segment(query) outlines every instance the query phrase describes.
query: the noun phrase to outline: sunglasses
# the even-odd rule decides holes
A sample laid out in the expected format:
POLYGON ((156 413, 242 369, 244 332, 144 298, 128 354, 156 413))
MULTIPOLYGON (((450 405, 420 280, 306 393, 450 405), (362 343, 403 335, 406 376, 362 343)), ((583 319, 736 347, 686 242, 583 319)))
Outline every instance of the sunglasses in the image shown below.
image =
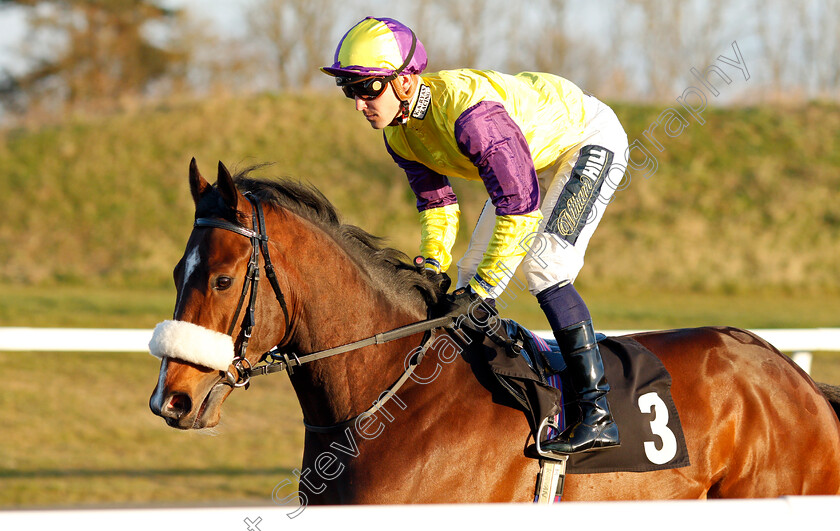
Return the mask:
POLYGON ((353 99, 357 97, 363 100, 369 101, 377 99, 387 87, 390 80, 388 77, 336 77, 336 84, 341 87, 346 97, 353 99))

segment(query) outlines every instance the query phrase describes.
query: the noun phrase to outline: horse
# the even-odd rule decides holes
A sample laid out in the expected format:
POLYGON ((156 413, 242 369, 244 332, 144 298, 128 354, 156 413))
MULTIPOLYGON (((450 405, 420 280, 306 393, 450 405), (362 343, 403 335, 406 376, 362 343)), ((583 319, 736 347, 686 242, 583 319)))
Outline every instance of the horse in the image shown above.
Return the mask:
MULTIPOLYGON (((172 322, 200 333, 195 341, 179 335, 176 345, 162 345, 159 379, 150 400, 150 409, 172 427, 185 430, 212 427, 219 422, 223 402, 268 352, 287 371, 307 425, 299 482, 301 501, 310 504, 533 502, 539 463, 524 451, 531 426, 521 411, 493 399, 493 392, 469 348, 456 354, 428 340, 453 334, 450 329, 412 329, 412 324, 425 321, 430 302, 443 296, 440 288, 406 261, 408 257, 358 227, 340 223, 337 211, 316 188, 296 181, 251 178, 246 170, 233 177, 220 161, 216 185, 204 180, 193 158, 188 173, 197 221, 173 274, 177 292, 172 322), (261 270, 271 282, 256 283, 261 270), (422 363, 416 361, 419 348, 425 349, 422 363), (383 331, 404 330, 386 338, 383 331)), ((807 374, 767 342, 747 331, 722 326, 634 334, 633 338, 660 358, 672 378, 672 392, 683 426, 691 466, 643 473, 627 472, 568 475, 563 500, 605 500, 739 498, 840 493, 840 423, 831 403, 807 374)), ((839 388, 820 384, 827 393, 839 388)))

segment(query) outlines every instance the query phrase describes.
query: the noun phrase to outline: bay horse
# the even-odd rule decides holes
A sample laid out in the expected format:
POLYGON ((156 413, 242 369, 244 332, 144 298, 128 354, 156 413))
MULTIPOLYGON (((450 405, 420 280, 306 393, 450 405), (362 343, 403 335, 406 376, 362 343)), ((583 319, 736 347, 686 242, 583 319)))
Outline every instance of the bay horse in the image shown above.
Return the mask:
MULTIPOLYGON (((196 223, 173 277, 178 291, 171 326, 176 333, 170 343, 159 337, 160 373, 149 407, 170 426, 184 430, 211 427, 219 422, 222 404, 250 367, 256 367, 268 351, 287 370, 307 424, 299 486, 307 504, 481 502, 533 502, 538 463, 523 452, 530 429, 523 412, 496 402, 470 362, 470 350, 457 354, 429 347, 422 364, 413 365, 418 346, 428 346, 428 332, 411 330, 381 343, 367 338, 426 319, 429 300, 442 295, 430 280, 404 261, 407 257, 359 228, 340 223, 336 209, 315 188, 295 182, 252 179, 244 172, 233 178, 221 162, 215 186, 202 177, 193 158, 188 180, 196 211, 196 223), (402 379, 403 385, 384 406, 383 392, 402 379), (255 282, 261 271, 271 282, 255 282), (338 425, 337 431, 317 428, 338 425), (336 353, 319 358, 315 353, 336 353)), ((672 394, 681 419, 691 464, 687 467, 643 473, 572 474, 566 478, 564 500, 596 500, 737 498, 840 493, 840 423, 829 401, 807 374, 762 339, 742 329, 708 327, 638 334, 631 336, 659 357, 672 377, 672 394)))

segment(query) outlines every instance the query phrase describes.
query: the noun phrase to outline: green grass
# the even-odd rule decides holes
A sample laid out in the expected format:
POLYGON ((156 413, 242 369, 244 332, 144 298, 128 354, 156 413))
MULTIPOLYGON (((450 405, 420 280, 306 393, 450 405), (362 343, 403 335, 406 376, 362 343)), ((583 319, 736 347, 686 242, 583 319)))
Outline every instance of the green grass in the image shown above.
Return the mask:
POLYGON ((61 287, 9 286, 4 288, 4 294, 0 302, 0 326, 107 328, 151 328, 158 322, 171 317, 175 298, 175 288, 135 289, 120 287, 85 287, 77 286, 61 287))
MULTIPOLYGON (((804 328, 840 326, 840 295, 769 293, 710 294, 693 292, 663 291, 613 291, 581 288, 582 295, 588 304, 599 329, 649 329, 715 325, 727 325, 745 328, 804 328)), ((150 288, 142 289, 76 286, 55 288, 13 286, 4 288, 4 295, 0 300, 0 326, 130 328, 150 328, 160 321, 171 317, 175 296, 174 288, 150 288)), ((548 328, 545 319, 534 297, 527 293, 518 291, 513 284, 498 305, 503 316, 512 318, 531 328, 539 329, 548 328)))
POLYGON ((267 378, 247 391, 234 394, 226 403, 223 423, 211 433, 173 431, 149 411, 147 402, 157 380, 159 361, 146 354, 104 353, 0 353, 5 380, 0 397, 4 417, 0 433, 0 507, 57 506, 121 503, 191 503, 211 501, 240 502, 244 500, 270 502, 272 488, 284 479, 294 480, 292 470, 299 465, 303 438, 300 409, 286 377, 267 378))
MULTIPOLYGON (((63 125, 0 132, 0 211, 5 215, 0 231, 0 280, 6 285, 99 285, 137 287, 166 287, 190 230, 193 211, 187 184, 187 164, 194 155, 207 178, 214 180, 217 159, 233 166, 275 161, 259 175, 287 176, 312 182, 332 200, 348 222, 357 224, 413 256, 418 246, 417 212, 404 176, 386 154, 380 132, 371 130, 346 99, 331 93, 306 95, 266 95, 175 104, 104 117, 78 117, 63 125)), ((707 109, 705 126, 694 123, 675 138, 661 137, 663 152, 654 151, 660 167, 653 177, 634 172, 607 211, 588 252, 585 273, 578 281, 582 287, 734 293, 785 290, 790 293, 840 293, 836 271, 840 270, 840 221, 833 200, 840 182, 840 105, 811 104, 796 108, 753 108, 707 109)), ((486 195, 481 183, 453 182, 461 200, 463 213, 457 252, 463 249, 486 195)), ((614 105, 631 141, 637 139, 653 150, 643 134, 662 112, 662 106, 614 105)))

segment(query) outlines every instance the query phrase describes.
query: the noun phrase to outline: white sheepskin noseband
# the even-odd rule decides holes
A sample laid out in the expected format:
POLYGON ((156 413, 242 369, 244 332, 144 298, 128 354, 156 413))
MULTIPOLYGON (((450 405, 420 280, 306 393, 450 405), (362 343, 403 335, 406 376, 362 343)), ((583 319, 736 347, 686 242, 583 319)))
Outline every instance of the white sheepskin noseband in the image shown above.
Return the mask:
POLYGON ((166 320, 156 325, 149 347, 150 353, 159 358, 166 357, 175 358, 210 368, 224 371, 228 369, 234 358, 234 347, 232 337, 189 322, 173 320, 166 320))

